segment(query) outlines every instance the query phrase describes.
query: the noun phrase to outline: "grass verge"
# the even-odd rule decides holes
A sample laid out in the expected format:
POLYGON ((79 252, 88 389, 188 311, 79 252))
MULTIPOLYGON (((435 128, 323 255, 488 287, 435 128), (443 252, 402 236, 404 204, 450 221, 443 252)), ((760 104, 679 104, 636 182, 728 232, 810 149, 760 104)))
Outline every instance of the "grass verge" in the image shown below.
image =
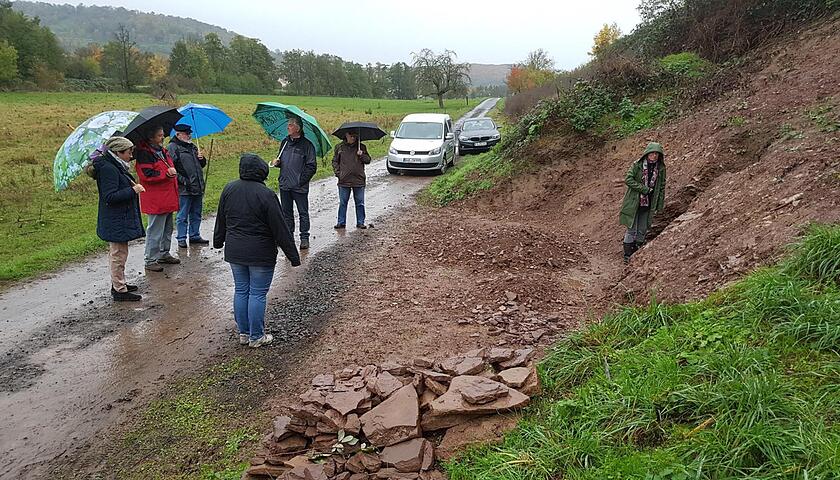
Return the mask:
POLYGON ((781 265, 754 272, 736 284, 695 303, 668 305, 654 301, 645 307, 624 308, 554 346, 538 367, 547 393, 530 407, 520 425, 506 436, 502 444, 474 449, 446 465, 451 479, 628 479, 667 480, 740 478, 761 479, 834 479, 840 470, 840 290, 837 259, 840 246, 840 226, 814 226, 781 265))

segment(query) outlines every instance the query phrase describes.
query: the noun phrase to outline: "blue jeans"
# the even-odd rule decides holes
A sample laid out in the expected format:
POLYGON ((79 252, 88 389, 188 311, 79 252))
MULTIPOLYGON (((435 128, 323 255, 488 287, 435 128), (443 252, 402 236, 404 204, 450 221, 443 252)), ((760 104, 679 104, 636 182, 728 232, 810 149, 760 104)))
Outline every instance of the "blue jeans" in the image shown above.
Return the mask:
POLYGON ((202 212, 202 205, 203 195, 180 195, 179 202, 179 209, 176 220, 177 233, 176 237, 178 241, 182 241, 186 240, 188 231, 190 238, 198 238, 201 236, 200 231, 200 227, 202 212))
POLYGON ((264 335, 264 324, 266 305, 266 296, 272 281, 275 266, 250 266, 230 263, 233 275, 235 288, 234 299, 234 316, 240 334, 248 334, 251 340, 257 340, 264 335))
POLYGON ((339 194, 338 225, 346 225, 346 218, 348 203, 352 189, 355 207, 356 225, 363 225, 365 222, 364 187, 346 187, 338 186, 339 194))
POLYGON ((300 239, 309 238, 310 223, 309 210, 308 194, 294 192, 290 190, 284 190, 280 189, 279 193, 281 208, 284 217, 291 234, 294 235, 295 229, 295 225, 293 205, 297 207, 300 220, 300 239))

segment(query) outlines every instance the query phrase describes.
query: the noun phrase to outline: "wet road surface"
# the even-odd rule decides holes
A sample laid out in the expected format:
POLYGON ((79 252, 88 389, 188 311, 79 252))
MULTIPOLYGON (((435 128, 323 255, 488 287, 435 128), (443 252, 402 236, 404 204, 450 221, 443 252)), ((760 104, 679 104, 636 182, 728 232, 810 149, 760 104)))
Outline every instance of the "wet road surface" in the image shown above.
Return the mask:
MULTIPOLYGON (((162 273, 143 273, 143 242, 131 245, 126 271, 129 282, 138 284, 144 300, 136 303, 112 303, 107 294, 110 282, 106 255, 98 255, 46 277, 15 286, 0 295, 0 413, 0 478, 41 478, 41 467, 108 429, 174 377, 188 373, 205 364, 206 360, 231 345, 235 337, 231 303, 233 288, 231 273, 220 252, 205 246, 177 250, 183 264, 170 266, 162 273)), ((307 268, 307 259, 331 247, 343 236, 362 234, 350 226, 346 231, 333 230, 338 200, 333 178, 313 183, 310 191, 311 249, 302 253, 303 267, 292 269, 281 255, 269 296, 269 304, 282 298, 307 268)), ((413 203, 413 195, 434 178, 427 176, 388 176, 383 160, 367 167, 366 210, 369 224, 413 203)), ((498 100, 490 98, 467 115, 480 117, 492 108, 498 100)), ((212 238, 213 217, 202 221, 203 237, 212 238)), ((347 215, 353 218, 352 205, 347 215)), ((365 233, 375 235, 375 228, 365 233)))

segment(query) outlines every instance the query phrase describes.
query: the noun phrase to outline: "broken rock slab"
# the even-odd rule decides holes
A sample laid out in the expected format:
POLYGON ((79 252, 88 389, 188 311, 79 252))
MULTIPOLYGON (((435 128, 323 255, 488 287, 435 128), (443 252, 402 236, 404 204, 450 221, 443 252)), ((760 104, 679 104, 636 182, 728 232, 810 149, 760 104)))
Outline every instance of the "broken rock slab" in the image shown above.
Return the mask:
POLYGON ((387 399, 360 417, 363 432, 370 442, 377 447, 385 447, 420 436, 419 419, 419 406, 417 393, 413 385, 406 385, 395 392, 387 399))
POLYGON ((434 461, 434 447, 429 441, 423 438, 416 438, 383 449, 380 455, 381 460, 385 465, 396 468, 398 472, 416 472, 430 469, 434 461))
POLYGON ((370 399, 371 393, 365 389, 356 391, 338 392, 331 393, 326 396, 325 404, 337 411, 342 415, 346 415, 358 409, 364 401, 370 399))
POLYGON ((488 403, 502 397, 507 396, 510 389, 508 386, 493 380, 488 379, 484 377, 477 376, 476 379, 469 382, 460 387, 460 393, 463 399, 469 403, 475 405, 479 405, 488 403))
POLYGON ((499 365, 502 369, 506 369, 523 366, 527 364, 533 357, 536 351, 532 348, 526 348, 524 349, 519 349, 514 352, 514 356, 509 360, 504 361, 499 363, 499 365))
POLYGON ((524 385, 532 373, 532 369, 527 367, 516 367, 499 372, 499 377, 504 384, 512 388, 519 389, 524 385))
POLYGON ((466 375, 470 375, 478 373, 485 369, 485 363, 482 357, 452 357, 444 360, 440 363, 441 370, 448 374, 455 376, 466 375))
POLYGON ((461 394, 464 389, 469 390, 477 384, 493 381, 481 377, 471 376, 459 376, 453 378, 448 391, 429 405, 429 410, 423 417, 423 430, 437 430, 454 426, 467 420, 471 417, 490 414, 521 408, 527 406, 530 400, 528 396, 523 394, 504 385, 500 384, 507 391, 506 395, 484 404, 472 404, 466 401, 461 394))

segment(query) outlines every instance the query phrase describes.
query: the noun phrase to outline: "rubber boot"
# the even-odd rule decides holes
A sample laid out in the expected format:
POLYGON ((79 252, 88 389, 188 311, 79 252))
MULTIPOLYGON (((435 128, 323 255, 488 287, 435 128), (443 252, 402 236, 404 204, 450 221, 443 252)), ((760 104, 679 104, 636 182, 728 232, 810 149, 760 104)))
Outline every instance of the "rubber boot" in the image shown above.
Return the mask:
POLYGON ((623 244, 624 250, 624 262, 625 264, 629 263, 631 256, 634 254, 637 249, 637 247, 635 243, 625 243, 623 244))

